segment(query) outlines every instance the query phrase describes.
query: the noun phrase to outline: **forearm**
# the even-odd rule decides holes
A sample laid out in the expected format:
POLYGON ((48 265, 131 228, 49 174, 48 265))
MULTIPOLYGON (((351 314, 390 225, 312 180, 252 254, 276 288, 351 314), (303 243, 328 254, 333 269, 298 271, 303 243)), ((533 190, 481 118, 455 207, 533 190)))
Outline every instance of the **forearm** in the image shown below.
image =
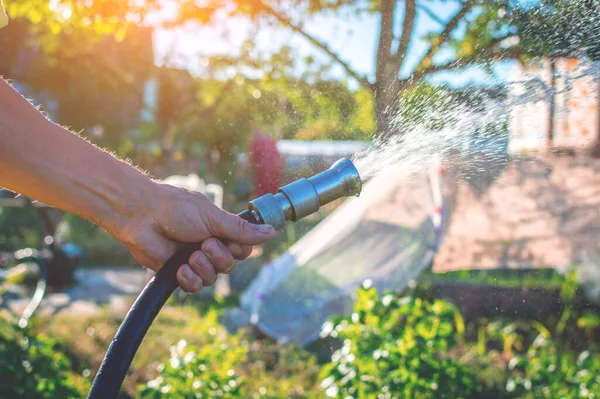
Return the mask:
POLYGON ((37 200, 83 217, 111 231, 118 229, 133 212, 141 198, 147 204, 154 183, 142 173, 65 129, 49 121, 25 99, 15 91, 4 81, 0 78, 0 185, 37 200))

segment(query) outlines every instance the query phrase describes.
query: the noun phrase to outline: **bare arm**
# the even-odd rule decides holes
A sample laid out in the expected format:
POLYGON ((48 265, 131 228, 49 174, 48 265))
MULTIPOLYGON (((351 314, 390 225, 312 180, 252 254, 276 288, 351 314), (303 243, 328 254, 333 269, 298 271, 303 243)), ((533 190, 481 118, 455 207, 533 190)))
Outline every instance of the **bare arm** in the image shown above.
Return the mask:
POLYGON ((217 208, 204 196, 155 182, 143 173, 64 128, 49 121, 6 82, 0 78, 0 185, 37 200, 80 216, 99 225, 124 243, 144 266, 157 271, 183 242, 204 242, 203 250, 191 255, 190 264, 180 268, 179 281, 187 291, 196 292, 204 285, 211 285, 219 272, 228 272, 233 268, 234 260, 247 257, 253 245, 260 244, 273 236, 273 229, 268 226, 255 226, 217 208), (195 277, 186 270, 191 268, 195 277), (211 239, 217 236, 223 240, 211 239))
POLYGON ((149 194, 154 183, 146 176, 132 167, 47 119, 23 97, 4 81, 0 79, 0 185, 40 201, 83 217, 111 231, 117 230, 127 217, 132 217, 132 209, 137 206, 151 206, 151 203, 140 203, 140 199, 149 194))

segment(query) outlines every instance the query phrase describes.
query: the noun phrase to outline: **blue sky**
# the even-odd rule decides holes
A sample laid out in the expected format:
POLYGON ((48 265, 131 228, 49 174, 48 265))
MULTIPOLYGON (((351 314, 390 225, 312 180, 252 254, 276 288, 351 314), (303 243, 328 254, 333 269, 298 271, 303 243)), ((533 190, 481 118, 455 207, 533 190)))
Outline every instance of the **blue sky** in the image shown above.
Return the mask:
MULTIPOLYGON (((156 34, 155 45, 158 63, 162 63, 166 54, 170 54, 170 63, 178 67, 190 69, 193 73, 202 74, 204 56, 236 53, 244 40, 249 36, 250 25, 247 21, 226 19, 219 17, 214 28, 199 27, 191 25, 174 31, 161 31, 156 34), (221 34, 223 30, 230 31, 230 37, 227 41, 221 34)), ((375 15, 352 16, 346 15, 332 14, 313 17, 305 22, 305 29, 324 42, 356 71, 373 79, 375 67, 375 59, 379 18, 375 15)), ((273 51, 283 44, 289 45, 303 55, 310 54, 324 62, 330 62, 330 58, 321 51, 315 48, 302 37, 288 30, 266 27, 254 37, 255 43, 264 51, 273 51)), ((459 73, 450 73, 440 74, 432 81, 437 82, 443 81, 455 86, 462 86, 470 83, 491 84, 507 80, 511 72, 511 64, 496 67, 496 77, 490 77, 481 71, 473 69, 459 73)), ((427 32, 438 32, 441 26, 424 12, 418 11, 415 30, 402 74, 406 75, 414 66, 427 49, 426 43, 417 39, 427 32)), ((431 10, 444 20, 448 20, 458 9, 458 3, 450 1, 433 1, 428 3, 431 10)), ((334 74, 341 77, 345 75, 343 70, 336 65, 333 70, 334 74)), ((400 12, 398 19, 403 18, 400 12)))

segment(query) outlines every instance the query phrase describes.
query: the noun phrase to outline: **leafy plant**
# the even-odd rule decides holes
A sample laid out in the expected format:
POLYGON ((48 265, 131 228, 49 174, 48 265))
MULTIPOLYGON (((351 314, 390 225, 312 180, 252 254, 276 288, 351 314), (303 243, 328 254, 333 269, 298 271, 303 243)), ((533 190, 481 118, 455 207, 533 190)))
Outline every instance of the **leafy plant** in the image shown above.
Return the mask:
POLYGON ((22 331, 0 316, 0 397, 8 399, 17 398, 39 399, 52 398, 81 398, 82 393, 73 388, 76 384, 71 375, 71 364, 65 355, 60 351, 56 342, 42 335, 35 335, 27 331, 22 331))
POLYGON ((588 350, 581 352, 576 358, 571 352, 560 352, 552 341, 548 334, 540 333, 530 347, 525 355, 515 357, 509 362, 508 367, 511 372, 511 376, 507 381, 506 390, 515 394, 516 397, 524 399, 552 399, 557 398, 568 399, 583 398, 590 399, 595 398, 600 389, 600 357, 588 350))
POLYGON ((211 344, 200 347, 188 346, 186 340, 180 340, 171 350, 170 362, 159 366, 160 375, 147 383, 145 388, 140 389, 139 398, 236 398, 240 396, 240 391, 243 380, 236 374, 234 367, 246 358, 247 348, 240 345, 231 345, 224 342, 211 344))
POLYGON ((478 390, 478 383, 475 377, 464 365, 448 356, 448 351, 455 348, 464 331, 462 320, 454 307, 446 302, 437 300, 432 302, 410 297, 399 298, 389 293, 379 300, 374 288, 363 288, 358 291, 354 313, 349 318, 339 318, 323 327, 322 337, 339 338, 344 344, 332 357, 331 362, 323 368, 321 385, 327 396, 337 398, 368 398, 372 397, 391 398, 468 398, 478 390))

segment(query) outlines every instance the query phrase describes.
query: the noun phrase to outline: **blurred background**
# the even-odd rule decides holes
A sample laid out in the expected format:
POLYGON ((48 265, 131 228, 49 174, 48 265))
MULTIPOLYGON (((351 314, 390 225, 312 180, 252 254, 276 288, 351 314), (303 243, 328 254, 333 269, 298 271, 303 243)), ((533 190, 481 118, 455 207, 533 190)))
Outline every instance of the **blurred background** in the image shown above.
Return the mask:
MULTIPOLYGON (((597 398, 600 393, 600 159, 600 2, 593 0, 278 0, 51 0, 3 0, 10 23, 0 31, 0 74, 52 119, 165 181, 204 193, 219 206, 232 212, 244 210, 249 200, 324 169, 341 157, 353 158, 371 172, 362 198, 337 202, 284 230, 212 287, 195 296, 175 295, 152 327, 123 386, 122 398, 597 398)), ((4 190, 0 192, 0 396, 8 398, 65 398, 85 396, 105 351, 125 313, 150 276, 118 241, 91 223, 4 190)))

